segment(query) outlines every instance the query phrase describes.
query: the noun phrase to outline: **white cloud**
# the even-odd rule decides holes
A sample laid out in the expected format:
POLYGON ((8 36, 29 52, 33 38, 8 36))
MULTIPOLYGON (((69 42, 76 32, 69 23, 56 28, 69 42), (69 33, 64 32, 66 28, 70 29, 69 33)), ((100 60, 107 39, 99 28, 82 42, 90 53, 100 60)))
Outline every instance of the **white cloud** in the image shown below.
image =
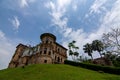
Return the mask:
POLYGON ((85 33, 83 33, 85 32, 81 29, 74 30, 67 25, 68 21, 68 18, 63 16, 65 15, 66 10, 67 12, 67 7, 73 2, 71 0, 67 1, 69 0, 64 1, 62 0, 57 0, 57 3, 54 3, 50 1, 50 2, 45 5, 46 7, 51 9, 50 15, 52 16, 52 24, 58 27, 56 28, 59 28, 59 32, 62 34, 65 39, 64 38, 63 44, 66 48, 68 44, 68 42, 69 42, 73 40, 76 40, 77 42, 77 46, 79 46, 81 51, 79 52, 84 53, 82 51, 83 45, 87 42, 94 40, 95 38, 93 35, 92 37, 93 33, 90 37, 86 36, 89 34, 85 33), (90 38, 90 40, 88 39, 85 38, 90 38))
POLYGON ((77 5, 73 5, 73 10, 76 11, 77 9, 77 5))
POLYGON ((95 0, 94 2, 89 9, 89 14, 88 12, 85 16, 86 19, 87 17, 88 19, 89 15, 96 13, 97 14, 102 13, 103 15, 103 12, 107 12, 107 9, 105 5, 110 3, 107 1, 109 0, 95 0))
POLYGON ((6 36, 5 33, 3 33, 0 29, 0 70, 3 69, 7 68, 10 61, 15 51, 16 47, 19 43, 27 44, 29 42, 24 41, 20 39, 14 39, 16 38, 12 39, 14 38, 11 39, 6 36))
MULTIPOLYGON (((115 24, 113 25, 117 24, 118 25, 120 21, 120 8, 119 3, 120 1, 118 0, 117 0, 112 9, 109 13, 108 11, 105 17, 104 15, 104 18, 101 19, 101 23, 102 22, 99 28, 93 32, 89 33, 84 32, 84 31, 85 30, 81 29, 74 30, 67 25, 68 21, 67 17, 64 17, 65 13, 67 9, 67 5, 68 6, 73 2, 71 1, 67 3, 67 0, 62 4, 61 3, 63 2, 60 2, 60 5, 58 5, 59 0, 57 0, 57 3, 50 2, 46 5, 48 6, 48 4, 51 10, 50 14, 52 17, 52 24, 56 25, 59 29, 59 30, 64 37, 65 38, 63 42, 63 44, 66 48, 68 44, 68 42, 69 42, 73 40, 76 40, 77 42, 77 44, 76 45, 80 47, 80 53, 83 53, 83 45, 87 43, 89 43, 96 39, 100 39, 103 33, 109 30, 107 27, 109 26, 107 25, 115 24), (112 23, 113 22, 115 23, 112 23)), ((90 9, 90 14, 93 13, 97 13, 101 12, 102 9, 105 10, 105 7, 103 5, 108 1, 106 0, 96 0, 93 4, 90 9)), ((94 57, 100 56, 99 55, 99 54, 95 54, 94 57)), ((89 15, 88 16, 89 18, 89 15)))
POLYGON ((112 9, 106 13, 106 15, 102 18, 101 22, 102 22, 101 26, 103 29, 103 27, 107 29, 107 28, 118 27, 120 26, 120 0, 116 0, 116 1, 113 5, 112 9))
POLYGON ((0 30, 0 69, 2 69, 7 68, 8 64, 9 63, 12 56, 14 52, 13 52, 15 49, 15 45, 10 42, 9 43, 9 39, 7 39, 4 33, 0 30))
POLYGON ((11 18, 10 20, 15 30, 18 30, 20 26, 20 22, 17 16, 14 16, 12 20, 11 18))
POLYGON ((37 0, 19 0, 19 4, 21 8, 24 8, 29 6, 29 3, 33 3, 37 0))
POLYGON ((20 7, 23 8, 28 6, 28 4, 27 0, 20 0, 20 7))
POLYGON ((52 16, 52 21, 53 25, 57 25, 58 27, 63 28, 65 27, 67 22, 67 18, 65 17, 62 19, 61 19, 64 15, 66 11, 66 9, 69 5, 71 2, 71 0, 56 0, 58 1, 54 2, 51 1, 44 5, 46 6, 48 6, 46 7, 51 9, 50 15, 52 16))
POLYGON ((5 38, 4 36, 6 35, 0 30, 0 37, 3 41, 5 38))
POLYGON ((95 0, 95 1, 91 7, 90 8, 90 13, 100 13, 102 11, 100 10, 105 10, 105 7, 103 5, 108 1, 106 0, 95 0))

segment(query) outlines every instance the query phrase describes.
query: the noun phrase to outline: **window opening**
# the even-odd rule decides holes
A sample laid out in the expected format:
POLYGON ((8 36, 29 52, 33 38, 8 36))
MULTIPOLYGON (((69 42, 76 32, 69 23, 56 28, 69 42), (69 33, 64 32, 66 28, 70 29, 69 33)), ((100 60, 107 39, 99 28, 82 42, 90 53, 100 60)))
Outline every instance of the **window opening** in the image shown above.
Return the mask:
POLYGON ((47 60, 44 60, 44 63, 47 63, 47 60))

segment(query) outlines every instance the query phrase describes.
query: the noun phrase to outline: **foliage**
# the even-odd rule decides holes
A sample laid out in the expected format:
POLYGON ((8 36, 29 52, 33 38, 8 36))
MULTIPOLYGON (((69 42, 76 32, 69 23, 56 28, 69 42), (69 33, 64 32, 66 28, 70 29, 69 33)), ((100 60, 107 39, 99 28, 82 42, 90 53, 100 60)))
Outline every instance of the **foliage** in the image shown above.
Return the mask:
POLYGON ((71 58, 75 61, 78 59, 76 59, 79 55, 79 54, 77 50, 80 48, 76 46, 75 45, 76 41, 73 41, 68 44, 69 50, 69 55, 73 57, 71 58))
POLYGON ((102 52, 104 50, 104 46, 102 42, 99 40, 94 40, 92 43, 92 48, 94 51, 98 51, 101 57, 102 57, 101 51, 102 52))
POLYGON ((70 66, 71 65, 57 64, 37 64, 33 65, 26 66, 23 68, 19 67, 19 68, 8 69, 4 70, 0 70, 0 80, 120 80, 120 76, 111 74, 101 73, 94 71, 78 67, 70 66))
POLYGON ((84 48, 83 49, 86 54, 87 52, 89 56, 91 56, 92 61, 93 59, 92 54, 93 50, 92 49, 92 45, 88 43, 83 46, 84 48))
POLYGON ((97 71, 102 71, 107 73, 116 74, 120 74, 120 66, 119 68, 106 66, 102 66, 93 64, 83 63, 75 62, 66 60, 65 63, 65 64, 74 65, 72 66, 77 66, 89 69, 97 71))
POLYGON ((119 67, 120 67, 120 60, 119 62, 120 56, 119 58, 120 54, 120 28, 113 28, 115 29, 111 29, 111 31, 107 33, 104 33, 102 37, 102 41, 104 44, 105 49, 106 53, 105 51, 105 58, 107 55, 107 59, 108 58, 112 61, 114 66, 119 67))
POLYGON ((98 51, 101 57, 102 57, 102 53, 101 53, 104 49, 103 43, 99 40, 95 40, 91 42, 93 43, 91 44, 88 43, 83 46, 83 49, 85 53, 88 53, 89 57, 90 55, 92 60, 93 60, 92 53, 94 51, 98 51))

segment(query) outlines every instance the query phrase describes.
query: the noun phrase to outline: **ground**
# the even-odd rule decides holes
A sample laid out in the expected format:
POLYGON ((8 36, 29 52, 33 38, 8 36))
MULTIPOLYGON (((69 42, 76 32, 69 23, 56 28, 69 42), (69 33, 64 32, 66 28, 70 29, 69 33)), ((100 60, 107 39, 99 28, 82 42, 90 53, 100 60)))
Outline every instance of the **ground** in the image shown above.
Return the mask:
POLYGON ((1 70, 0 71, 0 80, 120 80, 120 76, 118 75, 103 73, 97 72, 99 71, 94 71, 78 67, 70 66, 71 65, 59 64, 37 64, 33 65, 25 66, 23 69, 22 67, 9 69, 1 70))

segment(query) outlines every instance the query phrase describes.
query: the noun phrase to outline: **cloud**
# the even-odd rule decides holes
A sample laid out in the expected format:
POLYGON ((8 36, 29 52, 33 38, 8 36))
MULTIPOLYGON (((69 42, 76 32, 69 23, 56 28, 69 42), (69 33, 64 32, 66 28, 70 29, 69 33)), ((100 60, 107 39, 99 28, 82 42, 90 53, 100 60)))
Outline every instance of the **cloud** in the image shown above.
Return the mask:
POLYGON ((77 5, 73 5, 73 10, 76 11, 77 9, 77 5))
POLYGON ((20 22, 17 16, 14 16, 13 19, 9 19, 11 22, 15 30, 18 30, 20 26, 20 22))
POLYGON ((7 68, 8 64, 9 63, 12 56, 14 52, 13 52, 15 49, 15 45, 10 42, 8 38, 7 39, 5 35, 0 29, 0 69, 4 69, 7 68))
MULTIPOLYGON (((64 39, 63 37, 63 44, 66 48, 68 44, 68 42, 69 42, 73 40, 76 40, 77 41, 76 45, 80 47, 80 52, 81 54, 84 53, 83 50, 83 45, 87 43, 91 43, 93 40, 97 39, 101 39, 103 33, 108 32, 111 26, 112 28, 114 24, 118 26, 120 21, 120 1, 118 0, 115 2, 111 10, 109 11, 105 9, 105 6, 103 5, 107 4, 107 0, 96 0, 90 8, 90 13, 88 14, 95 13, 99 14, 100 13, 105 14, 105 16, 101 16, 100 20, 99 20, 101 24, 100 24, 98 29, 92 32, 86 33, 88 32, 86 32, 82 29, 80 28, 76 30, 72 30, 74 29, 72 28, 71 27, 67 25, 69 20, 68 19, 65 15, 66 15, 67 7, 73 2, 70 0, 68 3, 67 1, 61 5, 58 4, 59 0, 57 0, 57 3, 51 2, 47 3, 48 8, 50 8, 50 14, 52 17, 51 22, 52 20, 52 24, 57 26, 58 29, 59 27, 59 32, 63 35, 64 39), (102 13, 102 10, 106 10, 106 12, 107 13, 102 13)), ((99 57, 99 54, 95 54, 94 57, 99 57)), ((88 16, 89 18, 89 15, 88 16)))
POLYGON ((105 5, 108 3, 108 0, 95 0, 89 9, 89 13, 86 14, 85 17, 86 18, 90 17, 88 16, 92 14, 97 14, 101 13, 104 14, 102 13, 107 11, 107 9, 105 5))
POLYGON ((100 13, 101 11, 106 9, 103 5, 108 1, 106 0, 95 0, 95 1, 91 7, 90 8, 90 14, 93 13, 100 13))
POLYGON ((66 17, 62 19, 61 19, 65 13, 66 11, 67 6, 71 3, 71 0, 56 0, 58 1, 54 2, 51 1, 44 5, 46 6, 46 7, 51 9, 51 12, 49 13, 52 17, 52 23, 53 25, 57 25, 58 27, 63 28, 65 27, 67 22, 67 18, 66 17))
POLYGON ((7 68, 10 61, 15 51, 16 47, 19 43, 27 44, 28 42, 24 40, 18 39, 13 38, 15 39, 11 38, 13 39, 7 37, 4 32, 0 30, 0 70, 3 69, 7 68))
POLYGON ((120 25, 120 7, 119 3, 120 5, 120 0, 116 0, 114 4, 113 5, 112 9, 106 13, 106 14, 101 20, 101 28, 104 28, 102 27, 106 28, 106 31, 108 28, 119 27, 120 25))
POLYGON ((37 0, 20 0, 19 3, 21 8, 24 8, 29 6, 29 3, 32 3, 36 1, 37 0))
POLYGON ((67 47, 68 43, 69 42, 73 40, 76 40, 77 42, 77 44, 75 45, 79 46, 81 51, 79 52, 82 53, 83 53, 82 49, 84 44, 93 40, 97 38, 93 36, 95 35, 94 34, 90 34, 90 37, 86 36, 89 35, 83 31, 84 30, 80 28, 76 30, 74 30, 66 24, 68 24, 68 18, 64 16, 67 10, 67 8, 72 2, 71 0, 67 1, 69 0, 64 1, 62 0, 57 0, 57 3, 51 2, 51 1, 44 6, 47 6, 47 8, 50 8, 51 12, 50 10, 50 14, 52 17, 51 22, 52 20, 52 25, 54 25, 58 28, 60 33, 62 34, 64 38, 63 43, 64 46, 67 47), (61 1, 60 3, 58 2, 61 1))
POLYGON ((27 0, 20 0, 20 6, 21 8, 28 7, 28 3, 27 0))
POLYGON ((0 36, 1 40, 4 40, 6 38, 4 36, 6 35, 0 30, 0 36))

